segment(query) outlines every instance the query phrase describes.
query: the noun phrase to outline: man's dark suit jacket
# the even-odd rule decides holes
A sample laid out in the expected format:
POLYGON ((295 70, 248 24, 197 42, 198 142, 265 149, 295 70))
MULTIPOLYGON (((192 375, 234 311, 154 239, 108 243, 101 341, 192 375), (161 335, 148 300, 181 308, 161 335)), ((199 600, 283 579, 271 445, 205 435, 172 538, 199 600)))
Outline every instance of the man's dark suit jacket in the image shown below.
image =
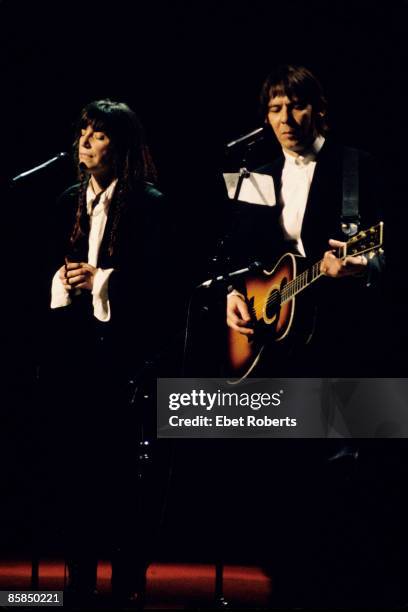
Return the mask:
MULTIPOLYGON (((314 302, 317 312, 313 337, 307 349, 300 343, 297 352, 298 359, 291 358, 288 375, 307 375, 355 376, 375 374, 370 368, 374 365, 378 376, 378 359, 371 361, 375 347, 366 344, 377 335, 378 297, 373 289, 366 288, 367 276, 360 278, 333 279, 324 277, 302 294, 301 299, 314 302), (358 360, 353 349, 354 343, 361 348, 363 342, 364 350, 358 350, 358 360)), ((344 147, 327 139, 317 157, 317 162, 308 198, 301 235, 306 254, 306 265, 311 265, 320 260, 329 247, 328 239, 346 240, 341 228, 344 147)), ((247 266, 252 261, 259 260, 271 268, 284 252, 294 252, 291 242, 285 240, 279 221, 281 210, 278 197, 277 205, 272 207, 243 203, 232 202, 232 223, 226 242, 226 251, 231 260, 231 269, 247 266)), ((381 190, 378 185, 379 176, 369 155, 359 152, 359 210, 361 218, 360 229, 366 229, 380 221, 380 204, 381 190)), ((284 155, 256 171, 273 176, 276 195, 280 194, 284 155)), ((381 263, 372 261, 368 271, 372 285, 376 284, 381 263)))
MULTIPOLYGON (((404 548, 399 545, 403 513, 398 498, 403 487, 403 473, 396 466, 404 465, 405 452, 398 440, 284 439, 246 441, 245 466, 255 493, 246 495, 252 504, 257 494, 257 510, 265 508, 265 523, 259 517, 259 524, 280 525, 261 537, 271 561, 268 562, 275 585, 275 606, 292 607, 337 607, 367 607, 367 602, 401 601, 399 590, 404 584, 397 562, 404 548), (387 512, 392 514, 396 520, 387 520, 387 512)), ((340 279, 322 278, 307 291, 317 306, 316 329, 311 344, 298 346, 281 369, 277 369, 275 355, 266 355, 260 376, 278 376, 353 377, 394 376, 385 369, 392 358, 379 332, 387 326, 381 303, 382 292, 378 286, 366 287, 366 277, 340 279)), ((327 140, 318 156, 305 214, 301 237, 310 263, 317 262, 328 248, 328 238, 344 240, 341 229, 343 147, 327 140)), ((279 223, 280 208, 231 202, 233 220, 226 249, 231 258, 231 269, 243 267, 255 259, 274 264, 283 253, 292 250, 290 242, 285 243, 279 223)), ((379 212, 381 200, 380 175, 369 156, 361 153, 359 174, 361 230, 383 220, 379 212)), ((275 192, 279 194, 284 157, 258 171, 273 175, 275 192)))

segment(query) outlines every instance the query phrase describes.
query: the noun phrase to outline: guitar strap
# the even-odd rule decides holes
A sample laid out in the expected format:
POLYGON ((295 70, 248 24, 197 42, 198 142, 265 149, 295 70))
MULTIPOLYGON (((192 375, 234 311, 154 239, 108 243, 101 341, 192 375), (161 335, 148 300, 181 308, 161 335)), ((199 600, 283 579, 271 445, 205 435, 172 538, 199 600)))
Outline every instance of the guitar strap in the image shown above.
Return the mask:
POLYGON ((359 151, 353 148, 345 147, 343 157, 343 198, 342 203, 341 226, 342 232, 348 238, 356 234, 359 230, 360 223, 359 204, 359 151))

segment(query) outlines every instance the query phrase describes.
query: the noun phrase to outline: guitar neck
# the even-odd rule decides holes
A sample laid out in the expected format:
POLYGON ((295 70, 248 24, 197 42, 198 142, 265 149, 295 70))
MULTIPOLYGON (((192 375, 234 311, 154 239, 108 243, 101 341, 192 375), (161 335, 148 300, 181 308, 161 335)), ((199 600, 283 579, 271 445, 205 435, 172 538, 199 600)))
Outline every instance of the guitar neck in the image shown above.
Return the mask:
POLYGON ((312 266, 297 276, 282 289, 281 294, 281 304, 282 304, 290 300, 309 286, 321 276, 322 276, 322 272, 320 271, 321 259, 312 266))
MULTIPOLYGON (((341 247, 336 250, 335 254, 338 259, 345 259, 348 255, 355 256, 374 251, 383 245, 383 222, 381 222, 367 230, 360 232, 341 247)), ((281 290, 281 303, 287 302, 310 285, 322 275, 320 268, 322 259, 296 277, 281 290)))

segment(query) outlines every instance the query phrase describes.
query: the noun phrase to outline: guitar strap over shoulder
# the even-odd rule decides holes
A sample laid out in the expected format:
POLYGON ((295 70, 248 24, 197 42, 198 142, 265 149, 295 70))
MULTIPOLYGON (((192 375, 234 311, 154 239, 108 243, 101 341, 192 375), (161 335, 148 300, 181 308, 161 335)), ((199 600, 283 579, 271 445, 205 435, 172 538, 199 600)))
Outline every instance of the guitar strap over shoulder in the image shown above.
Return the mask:
POLYGON ((353 148, 345 147, 343 157, 343 198, 342 203, 341 226, 342 232, 348 238, 358 233, 360 224, 359 203, 359 151, 353 148))

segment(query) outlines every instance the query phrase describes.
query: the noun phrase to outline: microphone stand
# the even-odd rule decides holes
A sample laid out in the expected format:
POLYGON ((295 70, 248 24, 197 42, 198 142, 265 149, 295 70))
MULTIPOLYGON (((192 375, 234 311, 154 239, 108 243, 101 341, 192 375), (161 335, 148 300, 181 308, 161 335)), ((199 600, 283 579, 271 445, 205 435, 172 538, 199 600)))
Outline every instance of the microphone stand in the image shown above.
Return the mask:
POLYGON ((63 159, 68 158, 68 153, 64 152, 59 152, 56 156, 39 165, 17 175, 10 180, 11 185, 13 185, 19 181, 41 170, 46 168, 54 163, 63 159))
MULTIPOLYGON (((215 562, 214 604, 217 609, 229 608, 229 604, 224 595, 224 553, 223 548, 220 544, 215 562)), ((238 201, 244 179, 250 177, 250 173, 247 168, 247 159, 251 152, 253 146, 256 142, 256 139, 246 144, 241 159, 238 181, 235 190, 233 198, 232 198, 234 202, 238 201)), ((263 265, 259 262, 254 262, 245 271, 248 272, 258 269, 263 265)), ((244 270, 240 270, 230 274, 231 277, 240 273, 244 273, 244 270)), ((233 146, 239 143, 240 139, 231 143, 227 146, 233 146)), ((220 279, 219 276, 215 281, 220 279)), ((222 243, 225 241, 225 236, 222 243)))
MULTIPOLYGON (((143 364, 131 377, 128 382, 130 392, 129 403, 131 410, 135 410, 139 416, 136 427, 137 461, 137 467, 136 476, 138 483, 137 509, 138 513, 138 520, 143 526, 148 500, 148 486, 150 482, 154 448, 152 442, 153 431, 150 431, 148 415, 154 413, 154 394, 152 382, 156 378, 157 362, 160 355, 156 355, 149 359, 145 360, 143 364)), ((138 593, 138 609, 143 610, 146 596, 146 575, 138 593)), ((144 557, 147 555, 146 542, 141 542, 144 557)), ((147 557, 140 560, 142 564, 147 562, 147 557)), ((140 536, 142 540, 144 536, 140 536)))
MULTIPOLYGON (((247 169, 245 165, 241 165, 239 172, 239 176, 237 184, 233 198, 234 202, 238 200, 242 185, 244 179, 250 177, 250 173, 247 169)), ((245 160, 243 160, 243 164, 245 164, 245 160)))
MULTIPOLYGON (((186 370, 187 358, 190 344, 191 310, 193 299, 198 289, 207 288, 224 284, 225 285, 228 280, 246 273, 254 271, 262 267, 262 263, 256 260, 246 268, 223 274, 214 277, 197 285, 192 293, 188 304, 184 346, 182 375, 186 377, 186 370)), ((234 192, 233 201, 238 201, 244 178, 250 178, 250 173, 247 168, 247 159, 251 151, 253 146, 262 136, 263 128, 259 128, 250 134, 237 140, 228 143, 227 148, 243 143, 248 137, 257 136, 257 138, 246 143, 241 159, 238 181, 234 192)), ((216 553, 215 568, 214 603, 216 608, 220 609, 229 607, 229 603, 224 596, 224 553, 223 548, 221 545, 216 553)), ((227 260, 224 253, 222 254, 228 235, 226 235, 218 242, 218 253, 212 260, 214 264, 223 261, 224 267, 227 260)))
MULTIPOLYGON (((44 169, 58 161, 69 158, 68 152, 61 152, 43 163, 6 180, 5 184, 10 188, 17 184, 21 180, 44 169)), ((40 562, 39 545, 35 540, 31 547, 31 590, 38 590, 39 586, 39 572, 40 562)), ((38 379, 38 372, 37 370, 36 379, 36 388, 38 389, 39 380, 38 379)), ((36 540, 36 528, 34 528, 34 539, 36 540)))

